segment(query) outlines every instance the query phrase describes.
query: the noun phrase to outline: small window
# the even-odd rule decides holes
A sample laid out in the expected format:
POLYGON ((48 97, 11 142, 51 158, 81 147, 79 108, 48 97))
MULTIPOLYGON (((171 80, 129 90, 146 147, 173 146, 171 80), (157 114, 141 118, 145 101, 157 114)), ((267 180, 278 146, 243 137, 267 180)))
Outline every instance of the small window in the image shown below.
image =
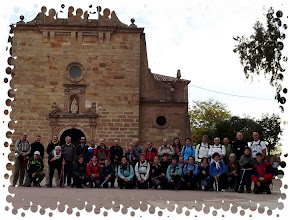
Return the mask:
POLYGON ((156 119, 156 123, 160 126, 164 126, 166 123, 166 118, 163 116, 158 116, 156 119))
POLYGON ((74 66, 70 67, 69 71, 69 75, 73 78, 75 79, 79 78, 82 74, 82 69, 78 66, 74 66))

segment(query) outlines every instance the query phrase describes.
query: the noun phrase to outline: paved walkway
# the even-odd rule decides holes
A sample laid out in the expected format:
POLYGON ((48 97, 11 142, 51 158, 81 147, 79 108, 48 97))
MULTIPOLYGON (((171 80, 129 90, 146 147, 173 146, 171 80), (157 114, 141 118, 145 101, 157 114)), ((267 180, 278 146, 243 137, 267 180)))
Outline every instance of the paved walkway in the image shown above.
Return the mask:
POLYGON ((247 193, 223 192, 188 191, 188 190, 177 191, 167 190, 156 190, 152 189, 140 190, 136 189, 130 190, 123 189, 123 190, 117 188, 113 189, 104 189, 86 188, 80 189, 68 187, 62 188, 52 187, 54 188, 38 187, 33 187, 29 188, 25 187, 9 187, 9 191, 12 195, 7 197, 7 201, 12 203, 15 209, 21 208, 28 209, 30 208, 30 202, 32 202, 32 209, 37 209, 37 204, 44 208, 58 209, 60 211, 65 211, 65 204, 72 208, 76 207, 80 209, 84 208, 88 211, 92 211, 93 204, 97 207, 94 211, 98 212, 99 208, 103 207, 107 209, 111 207, 117 212, 120 208, 121 203, 125 208, 132 207, 134 210, 140 207, 142 211, 146 211, 148 203, 154 207, 167 208, 169 211, 174 209, 175 203, 180 207, 194 208, 198 211, 202 210, 202 205, 204 202, 207 207, 213 206, 225 210, 230 210, 230 203, 232 203, 235 209, 239 206, 253 210, 257 210, 257 203, 260 203, 262 209, 264 207, 268 207, 272 210, 276 208, 283 209, 283 204, 278 202, 279 197, 283 199, 285 195, 281 194, 280 189, 282 184, 280 180, 274 180, 274 187, 271 195, 263 194, 256 195, 252 192, 251 194, 247 193), (58 206, 58 200, 60 203, 58 206))

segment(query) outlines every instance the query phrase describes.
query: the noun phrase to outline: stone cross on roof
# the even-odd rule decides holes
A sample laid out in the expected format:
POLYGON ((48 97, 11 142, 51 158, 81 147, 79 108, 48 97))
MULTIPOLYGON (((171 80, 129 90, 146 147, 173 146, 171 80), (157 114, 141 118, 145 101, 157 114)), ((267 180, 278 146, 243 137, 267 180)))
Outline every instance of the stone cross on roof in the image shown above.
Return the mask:
POLYGON ((88 11, 83 12, 82 8, 78 8, 75 12, 75 9, 71 5, 68 9, 68 19, 58 18, 57 13, 53 8, 49 10, 47 16, 47 7, 43 6, 37 16, 31 21, 24 23, 24 16, 20 16, 20 21, 16 25, 73 25, 104 26, 108 26, 128 28, 136 28, 138 27, 134 24, 135 20, 133 17, 131 20, 131 25, 128 25, 121 22, 114 11, 111 12, 110 9, 106 8, 104 9, 101 15, 102 10, 100 6, 97 7, 98 13, 98 19, 89 19, 88 11), (76 15, 73 14, 74 10, 76 15))

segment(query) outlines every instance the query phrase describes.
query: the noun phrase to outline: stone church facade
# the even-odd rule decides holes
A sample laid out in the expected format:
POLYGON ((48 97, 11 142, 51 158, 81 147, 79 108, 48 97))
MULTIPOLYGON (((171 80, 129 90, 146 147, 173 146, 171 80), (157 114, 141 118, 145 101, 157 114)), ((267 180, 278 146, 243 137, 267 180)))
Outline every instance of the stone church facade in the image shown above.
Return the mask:
POLYGON ((157 148, 165 137, 170 141, 175 137, 179 137, 183 141, 185 137, 190 136, 190 129, 188 111, 188 85, 190 81, 181 79, 179 70, 176 78, 153 73, 149 69, 148 64, 144 28, 137 27, 132 18, 129 26, 119 20, 114 11, 107 9, 98 11, 98 20, 89 19, 88 13, 78 8, 74 16, 73 6, 69 8, 67 19, 56 18, 56 12, 53 8, 47 12, 46 7, 42 7, 41 12, 31 22, 24 22, 23 18, 12 28, 14 35, 12 42, 12 56, 18 58, 11 61, 14 66, 12 75, 11 86, 17 92, 9 91, 14 98, 12 105, 11 120, 18 122, 13 124, 12 146, 24 131, 28 132, 28 139, 32 144, 36 135, 41 135, 41 142, 46 146, 55 133, 63 140, 65 135, 85 135, 88 141, 94 138, 98 144, 99 138, 104 138, 109 147, 115 139, 119 140, 121 146, 125 147, 135 138, 139 138, 141 145, 145 146, 150 139, 157 148))

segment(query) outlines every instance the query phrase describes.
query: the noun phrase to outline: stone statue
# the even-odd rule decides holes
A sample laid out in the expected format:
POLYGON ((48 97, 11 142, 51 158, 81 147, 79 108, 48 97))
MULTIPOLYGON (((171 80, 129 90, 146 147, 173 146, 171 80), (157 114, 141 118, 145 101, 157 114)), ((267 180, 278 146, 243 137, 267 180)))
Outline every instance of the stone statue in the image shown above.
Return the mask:
POLYGON ((74 98, 71 104, 70 108, 70 112, 73 113, 78 113, 78 103, 76 99, 74 98))

